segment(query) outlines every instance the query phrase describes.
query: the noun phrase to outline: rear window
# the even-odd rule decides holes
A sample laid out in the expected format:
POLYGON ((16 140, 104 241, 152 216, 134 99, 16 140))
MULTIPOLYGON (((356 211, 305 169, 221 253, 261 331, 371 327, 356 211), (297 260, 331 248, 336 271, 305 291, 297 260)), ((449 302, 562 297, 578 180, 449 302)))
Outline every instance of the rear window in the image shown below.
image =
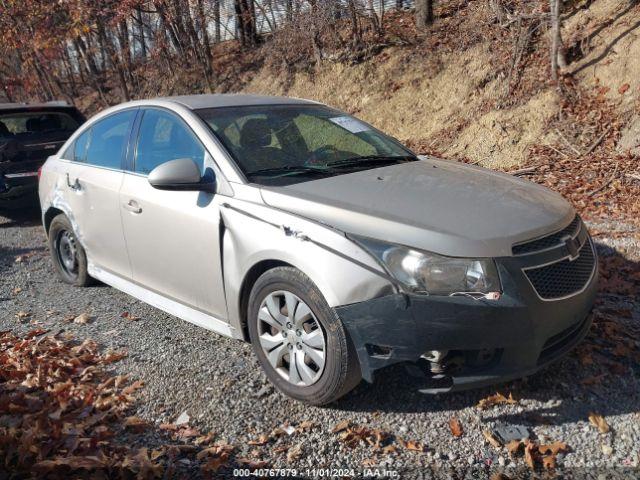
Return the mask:
POLYGON ((79 127, 80 123, 69 114, 61 112, 29 112, 15 113, 0 115, 0 137, 7 137, 52 132, 73 132, 79 127))

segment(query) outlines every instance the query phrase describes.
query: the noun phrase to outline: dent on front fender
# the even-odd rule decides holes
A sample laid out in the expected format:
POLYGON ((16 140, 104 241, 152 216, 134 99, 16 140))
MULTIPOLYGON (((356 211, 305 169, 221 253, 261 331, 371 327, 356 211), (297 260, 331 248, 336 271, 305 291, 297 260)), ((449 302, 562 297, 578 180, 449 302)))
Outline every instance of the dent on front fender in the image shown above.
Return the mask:
POLYGON ((240 331, 243 323, 240 306, 240 296, 243 283, 252 267, 263 261, 275 261, 288 264, 298 269, 310 278, 322 293, 329 306, 334 307, 359 302, 390 293, 394 290, 390 282, 372 271, 381 271, 380 267, 368 254, 338 231, 326 226, 259 204, 234 199, 229 202, 233 208, 221 208, 221 215, 224 226, 222 237, 222 250, 225 288, 230 323, 240 331), (332 253, 331 249, 341 254, 332 253))

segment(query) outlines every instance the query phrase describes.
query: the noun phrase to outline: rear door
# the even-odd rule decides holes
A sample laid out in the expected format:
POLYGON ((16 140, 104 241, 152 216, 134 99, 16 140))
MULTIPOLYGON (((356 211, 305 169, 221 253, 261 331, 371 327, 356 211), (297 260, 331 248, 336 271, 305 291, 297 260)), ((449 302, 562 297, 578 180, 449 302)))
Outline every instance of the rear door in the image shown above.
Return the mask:
POLYGON ((74 150, 78 151, 78 156, 68 167, 66 182, 67 198, 74 216, 78 237, 86 250, 91 264, 112 273, 128 279, 132 276, 125 243, 120 212, 119 193, 124 177, 123 166, 137 109, 130 109, 112 114, 97 122, 74 142, 74 150))
POLYGON ((126 242, 132 267, 132 275, 135 282, 168 298, 222 319, 227 317, 221 270, 219 195, 194 191, 168 191, 155 189, 148 183, 147 174, 157 166, 167 161, 183 158, 191 158, 199 165, 203 173, 212 166, 212 160, 205 148, 187 124, 173 112, 157 108, 149 108, 141 111, 141 118, 131 170, 125 174, 120 194, 120 202, 126 242))

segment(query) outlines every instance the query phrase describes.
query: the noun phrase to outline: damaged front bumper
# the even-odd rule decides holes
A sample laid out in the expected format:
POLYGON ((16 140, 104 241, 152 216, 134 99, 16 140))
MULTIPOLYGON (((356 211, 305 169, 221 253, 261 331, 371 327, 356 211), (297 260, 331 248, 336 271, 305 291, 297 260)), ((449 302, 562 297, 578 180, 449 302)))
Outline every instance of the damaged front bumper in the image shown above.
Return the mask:
POLYGON ((405 362, 414 366, 410 370, 423 372, 425 382, 422 392, 433 393, 478 387, 523 377, 531 374, 564 355, 585 337, 591 324, 590 312, 597 292, 597 262, 592 244, 588 239, 586 246, 594 252, 593 271, 583 288, 569 296, 551 301, 542 299, 527 278, 525 271, 529 265, 553 257, 553 252, 521 258, 511 257, 496 260, 505 292, 497 300, 477 299, 464 296, 429 296, 400 293, 335 308, 355 345, 363 377, 372 383, 375 371, 391 365, 405 362), (433 351, 442 354, 441 361, 434 366, 433 351))

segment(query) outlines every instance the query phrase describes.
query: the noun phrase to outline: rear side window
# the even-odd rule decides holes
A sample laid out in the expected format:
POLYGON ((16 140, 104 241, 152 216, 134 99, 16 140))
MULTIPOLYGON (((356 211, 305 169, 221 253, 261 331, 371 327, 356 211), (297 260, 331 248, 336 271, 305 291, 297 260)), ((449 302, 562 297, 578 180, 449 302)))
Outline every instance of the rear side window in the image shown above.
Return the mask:
MULTIPOLYGON (((112 115, 98 122, 91 127, 91 137, 87 151, 86 162, 92 165, 117 169, 122 169, 122 161, 128 141, 131 126, 136 114, 136 110, 129 110, 112 115)), ((75 145, 78 146, 77 140, 75 145)))
POLYGON ((190 158, 195 161, 203 172, 204 165, 205 149, 195 135, 181 119, 170 113, 160 110, 150 109, 145 111, 140 126, 135 163, 135 171, 146 175, 157 166, 171 160, 190 158))

